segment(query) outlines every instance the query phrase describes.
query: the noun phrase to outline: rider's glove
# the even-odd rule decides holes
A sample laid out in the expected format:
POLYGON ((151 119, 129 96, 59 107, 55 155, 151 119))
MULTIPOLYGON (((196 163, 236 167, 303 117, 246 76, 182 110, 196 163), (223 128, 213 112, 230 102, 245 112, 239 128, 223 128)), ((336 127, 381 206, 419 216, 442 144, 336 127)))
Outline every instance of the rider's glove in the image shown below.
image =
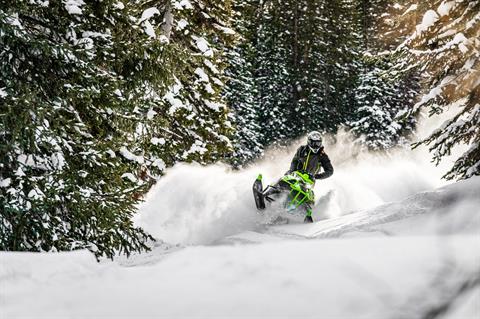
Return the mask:
POLYGON ((314 175, 315 179, 322 179, 323 178, 323 174, 322 173, 318 173, 320 174, 316 174, 315 177, 314 175))
POLYGON ((310 180, 313 180, 311 181, 315 180, 315 175, 305 170, 300 170, 299 172, 303 174, 307 174, 310 180))

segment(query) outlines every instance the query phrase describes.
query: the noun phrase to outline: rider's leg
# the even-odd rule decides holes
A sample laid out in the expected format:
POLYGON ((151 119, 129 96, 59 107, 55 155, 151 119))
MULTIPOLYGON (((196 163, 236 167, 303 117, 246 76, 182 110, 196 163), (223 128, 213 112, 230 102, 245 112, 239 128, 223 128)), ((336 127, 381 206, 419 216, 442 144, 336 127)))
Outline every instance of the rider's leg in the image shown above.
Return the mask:
POLYGON ((304 223, 313 223, 312 213, 312 209, 310 204, 306 203, 305 205, 304 203, 305 215, 304 223))

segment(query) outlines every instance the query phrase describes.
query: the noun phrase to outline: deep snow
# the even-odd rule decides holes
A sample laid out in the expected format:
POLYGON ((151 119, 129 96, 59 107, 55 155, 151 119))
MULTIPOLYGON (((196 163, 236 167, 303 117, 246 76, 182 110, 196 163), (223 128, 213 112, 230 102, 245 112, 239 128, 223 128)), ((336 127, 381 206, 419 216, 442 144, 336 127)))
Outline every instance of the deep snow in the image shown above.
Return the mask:
POLYGON ((286 170, 295 147, 284 151, 272 150, 264 161, 236 173, 221 165, 206 167, 182 164, 170 169, 149 194, 135 221, 159 239, 150 253, 98 263, 87 251, 45 254, 0 252, 0 318, 257 318, 477 318, 480 314, 480 177, 451 184, 440 179, 449 162, 438 168, 433 167, 425 150, 399 150, 386 155, 373 155, 354 148, 347 135, 342 133, 327 140, 326 148, 336 170, 333 177, 316 184, 317 205, 314 210, 315 224, 267 225, 268 218, 256 213, 250 186, 260 171, 272 182, 286 170))
POLYGON ((480 310, 480 214, 480 176, 432 191, 419 193, 400 201, 306 225, 302 224, 270 226, 243 232, 217 240, 215 244, 170 248, 162 244, 150 254, 137 256, 130 263, 104 262, 98 264, 89 252, 79 252, 54 254, 0 253, 0 306, 2 318, 210 318, 214 317, 325 318, 423 318, 434 310, 448 305, 444 318, 477 318, 480 310))
MULTIPOLYGON (((239 317, 299 318, 420 318, 431 309, 449 300, 462 284, 474 277, 479 265, 478 236, 453 236, 441 239, 429 236, 423 237, 356 238, 340 240, 286 241, 256 245, 222 246, 209 247, 203 246, 189 247, 156 264, 127 268, 112 264, 97 265, 92 256, 85 252, 62 254, 54 256, 19 254, 1 257, 6 262, 6 269, 2 267, 2 311, 5 318, 28 317, 61 318, 216 318, 239 317)), ((478 313, 478 297, 466 311, 472 319, 478 313)))

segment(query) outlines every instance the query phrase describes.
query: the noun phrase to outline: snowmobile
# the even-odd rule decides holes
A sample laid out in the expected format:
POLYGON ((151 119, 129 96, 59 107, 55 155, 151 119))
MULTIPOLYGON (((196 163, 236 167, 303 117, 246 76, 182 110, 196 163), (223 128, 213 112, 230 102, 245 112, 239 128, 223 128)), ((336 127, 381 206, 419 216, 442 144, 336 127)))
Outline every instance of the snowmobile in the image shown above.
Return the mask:
POLYGON ((314 195, 313 188, 315 184, 315 179, 307 173, 299 171, 294 171, 282 177, 278 182, 263 189, 262 176, 260 173, 255 181, 252 188, 257 209, 261 211, 267 208, 266 202, 271 203, 280 198, 282 194, 286 194, 283 204, 283 209, 288 213, 292 215, 300 215, 305 217, 305 222, 312 222, 311 214, 312 212, 311 207, 314 203, 314 195))

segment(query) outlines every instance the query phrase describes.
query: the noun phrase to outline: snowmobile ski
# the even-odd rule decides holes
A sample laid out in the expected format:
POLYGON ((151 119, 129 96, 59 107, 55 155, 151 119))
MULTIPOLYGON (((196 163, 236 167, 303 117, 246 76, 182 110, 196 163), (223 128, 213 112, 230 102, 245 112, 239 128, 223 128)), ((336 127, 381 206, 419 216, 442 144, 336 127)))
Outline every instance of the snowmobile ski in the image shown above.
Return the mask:
POLYGON ((266 208, 265 201, 265 199, 263 193, 262 175, 260 174, 255 181, 252 187, 254 197, 257 209, 262 210, 266 208))

